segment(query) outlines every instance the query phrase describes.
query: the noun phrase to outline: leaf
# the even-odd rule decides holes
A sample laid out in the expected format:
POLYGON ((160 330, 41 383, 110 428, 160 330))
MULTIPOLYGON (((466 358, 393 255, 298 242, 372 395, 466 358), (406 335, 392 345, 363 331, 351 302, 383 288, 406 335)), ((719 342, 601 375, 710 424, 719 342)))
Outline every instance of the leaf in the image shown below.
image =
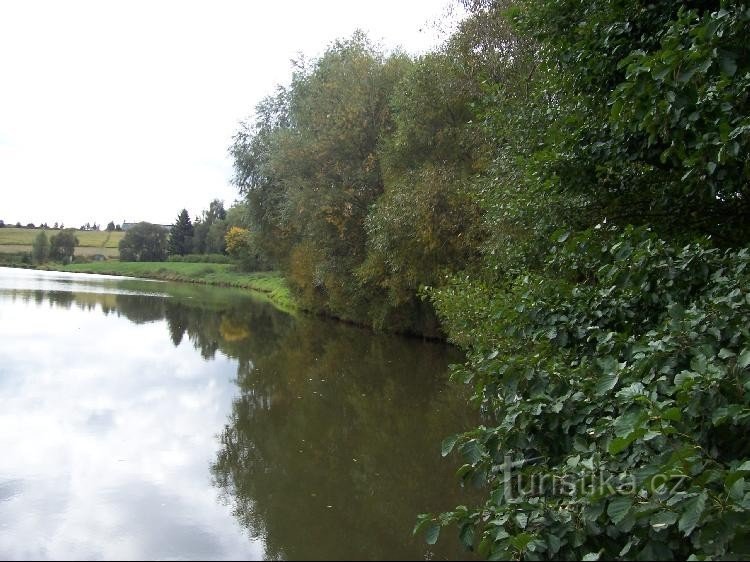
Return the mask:
POLYGON ((737 64, 735 58, 733 54, 726 51, 721 51, 718 60, 721 71, 726 74, 733 77, 737 70, 737 64))
POLYGON ((740 354, 737 362, 737 366, 742 369, 747 368, 750 363, 750 349, 744 349, 740 354))
POLYGON ((461 528, 459 535, 460 540, 463 545, 467 550, 471 550, 474 544, 474 528, 473 524, 469 523, 465 523, 461 528))
POLYGON ((650 520, 650 525, 656 530, 661 530, 667 527, 672 525, 676 522, 678 518, 678 514, 674 512, 670 511, 662 511, 653 515, 650 520))
POLYGON ((439 524, 433 522, 427 529, 425 539, 428 544, 432 545, 436 544, 437 540, 438 540, 441 528, 439 524))
POLYGON ((685 503, 685 510, 683 514, 680 518, 678 526, 679 530, 683 532, 686 537, 690 535, 698 523, 704 510, 707 497, 706 491, 702 493, 685 503))
POLYGON ((447 456, 451 453, 457 442, 459 438, 459 434, 448 437, 442 441, 441 448, 441 453, 443 457, 447 456))
POLYGON ((736 501, 741 501, 744 497, 745 482, 744 478, 739 478, 731 487, 729 491, 730 497, 736 501))
POLYGON ((607 513, 611 520, 616 524, 620 523, 625 518, 633 504, 633 499, 628 496, 618 496, 611 500, 607 509, 607 513))
POLYGON ((591 553, 587 553, 587 554, 583 556, 582 561, 595 561, 599 560, 601 553, 599 552, 593 552, 591 553))
POLYGON ((612 372, 602 375, 598 380, 595 387, 595 396, 601 396, 605 394, 611 390, 616 386, 619 379, 619 376, 616 371, 612 371, 612 372))
POLYGON ((722 348, 719 353, 718 355, 720 359, 725 359, 736 356, 736 354, 730 350, 726 349, 727 348, 722 348))
POLYGON ((618 454, 624 450, 632 443, 633 439, 632 437, 618 437, 611 441, 608 447, 608 452, 613 455, 618 454))
POLYGON ((429 514, 421 514, 417 516, 417 522, 414 527, 413 534, 415 535, 422 531, 427 524, 432 520, 432 516, 429 514))
POLYGON ((662 418, 672 421, 681 421, 682 417, 681 409, 673 407, 666 410, 662 414, 662 418))
POLYGON ((473 439, 463 445, 460 450, 465 459, 467 463, 472 464, 476 464, 482 457, 482 450, 477 440, 473 439))

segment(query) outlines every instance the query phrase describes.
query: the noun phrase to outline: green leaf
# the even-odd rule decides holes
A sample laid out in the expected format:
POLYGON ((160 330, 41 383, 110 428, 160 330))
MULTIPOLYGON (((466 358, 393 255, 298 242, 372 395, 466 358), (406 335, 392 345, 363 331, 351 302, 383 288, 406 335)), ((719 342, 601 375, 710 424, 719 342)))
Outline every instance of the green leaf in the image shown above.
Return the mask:
POLYGON ((595 561, 599 560, 601 553, 599 552, 591 552, 583 556, 582 561, 595 561))
POLYGON ((726 74, 733 77, 737 70, 737 65, 734 55, 726 51, 721 51, 718 60, 721 71, 726 74))
POLYGON ((459 438, 459 435, 454 435, 449 437, 448 437, 442 441, 441 448, 441 453, 443 457, 447 456, 451 453, 457 442, 459 438))
POLYGON ((464 547, 468 550, 472 549, 474 542, 474 527, 472 523, 465 523, 461 528, 459 534, 459 538, 464 547))
POLYGON ((436 544, 437 540, 438 540, 441 528, 439 524, 434 522, 427 528, 425 540, 426 540, 427 544, 433 545, 436 544))
POLYGON ((682 516, 680 517, 678 526, 679 530, 683 532, 685 536, 689 536, 697 525, 704 510, 707 497, 706 491, 702 493, 685 503, 685 510, 682 516))
POLYGON ((653 515, 650 520, 650 525, 656 530, 661 530, 666 528, 674 524, 678 519, 678 514, 674 512, 670 511, 662 511, 653 515))
POLYGON ((681 421, 682 417, 681 409, 673 407, 666 410, 662 414, 662 418, 672 421, 681 421))
POLYGON ((737 362, 737 366, 742 369, 747 368, 750 363, 750 349, 744 349, 740 354, 737 362))
POLYGON ((465 459, 467 463, 472 464, 476 464, 482 457, 482 451, 481 447, 479 443, 476 439, 472 439, 463 445, 460 450, 465 459))
POLYGON ((417 522, 413 530, 413 534, 415 535, 421 532, 432 520, 432 516, 428 514, 420 514, 417 518, 417 522))
POLYGON ((625 518, 633 504, 633 499, 628 496, 617 496, 608 503, 607 513, 611 520, 616 524, 620 523, 625 518))
POLYGON ((612 371, 599 377, 595 387, 595 395, 600 396, 605 394, 614 388, 617 384, 619 377, 616 371, 612 371))
POLYGON ((726 349, 727 348, 722 348, 718 354, 720 359, 725 359, 736 356, 736 354, 730 350, 726 349))
POLYGON ((631 444, 633 440, 632 436, 628 437, 620 437, 613 439, 610 443, 608 447, 608 452, 613 455, 615 455, 621 452, 627 448, 631 444))
POLYGON ((740 501, 744 498, 745 482, 744 478, 739 478, 731 487, 729 491, 730 497, 736 501, 740 501))

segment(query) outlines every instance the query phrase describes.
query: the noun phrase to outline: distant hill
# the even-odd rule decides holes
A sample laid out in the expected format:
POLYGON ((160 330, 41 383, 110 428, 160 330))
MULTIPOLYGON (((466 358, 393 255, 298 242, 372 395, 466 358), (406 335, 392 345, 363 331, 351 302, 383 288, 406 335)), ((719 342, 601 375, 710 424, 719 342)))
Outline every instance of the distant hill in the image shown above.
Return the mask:
MULTIPOLYGON (((75 234, 79 241, 79 245, 75 251, 76 255, 86 255, 91 256, 100 254, 110 258, 119 258, 119 241, 124 237, 124 232, 116 231, 86 231, 76 230, 75 234)), ((31 251, 34 238, 43 230, 50 236, 57 233, 60 229, 34 229, 10 227, 0 228, 0 254, 7 254, 31 251)))

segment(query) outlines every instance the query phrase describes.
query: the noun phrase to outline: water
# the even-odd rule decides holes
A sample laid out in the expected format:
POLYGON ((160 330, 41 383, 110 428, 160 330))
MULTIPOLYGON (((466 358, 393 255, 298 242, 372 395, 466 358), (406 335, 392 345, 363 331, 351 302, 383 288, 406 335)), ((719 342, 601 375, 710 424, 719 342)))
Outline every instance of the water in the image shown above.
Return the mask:
POLYGON ((464 393, 446 381, 447 364, 460 359, 453 350, 437 344, 381 335, 331 321, 286 315, 245 292, 130 279, 0 268, 0 557, 7 559, 426 559, 465 557, 452 535, 432 548, 410 534, 417 512, 443 510, 468 501, 453 475, 458 463, 440 458, 441 438, 474 424, 464 393))

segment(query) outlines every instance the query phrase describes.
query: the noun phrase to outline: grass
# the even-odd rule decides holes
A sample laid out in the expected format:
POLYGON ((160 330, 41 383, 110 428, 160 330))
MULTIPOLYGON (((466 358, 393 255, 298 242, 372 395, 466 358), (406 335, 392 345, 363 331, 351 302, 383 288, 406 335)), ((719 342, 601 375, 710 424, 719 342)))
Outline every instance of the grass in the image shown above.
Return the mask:
POLYGON ((64 271, 149 278, 170 281, 188 282, 219 286, 249 289, 261 293, 277 307, 288 312, 297 311, 297 306, 282 275, 278 272, 257 272, 247 273, 236 271, 234 265, 224 264, 172 262, 123 262, 109 261, 83 264, 74 264, 58 267, 64 271))
MULTIPOLYGON (((75 234, 79 241, 79 246, 76 247, 76 255, 89 255, 102 254, 108 257, 115 257, 119 255, 118 245, 125 232, 89 231, 76 230, 75 234)), ((21 251, 31 252, 33 241, 41 230, 11 227, 0 228, 0 253, 13 253, 21 251)), ((55 234, 60 230, 50 229, 44 229, 49 237, 55 234)))

